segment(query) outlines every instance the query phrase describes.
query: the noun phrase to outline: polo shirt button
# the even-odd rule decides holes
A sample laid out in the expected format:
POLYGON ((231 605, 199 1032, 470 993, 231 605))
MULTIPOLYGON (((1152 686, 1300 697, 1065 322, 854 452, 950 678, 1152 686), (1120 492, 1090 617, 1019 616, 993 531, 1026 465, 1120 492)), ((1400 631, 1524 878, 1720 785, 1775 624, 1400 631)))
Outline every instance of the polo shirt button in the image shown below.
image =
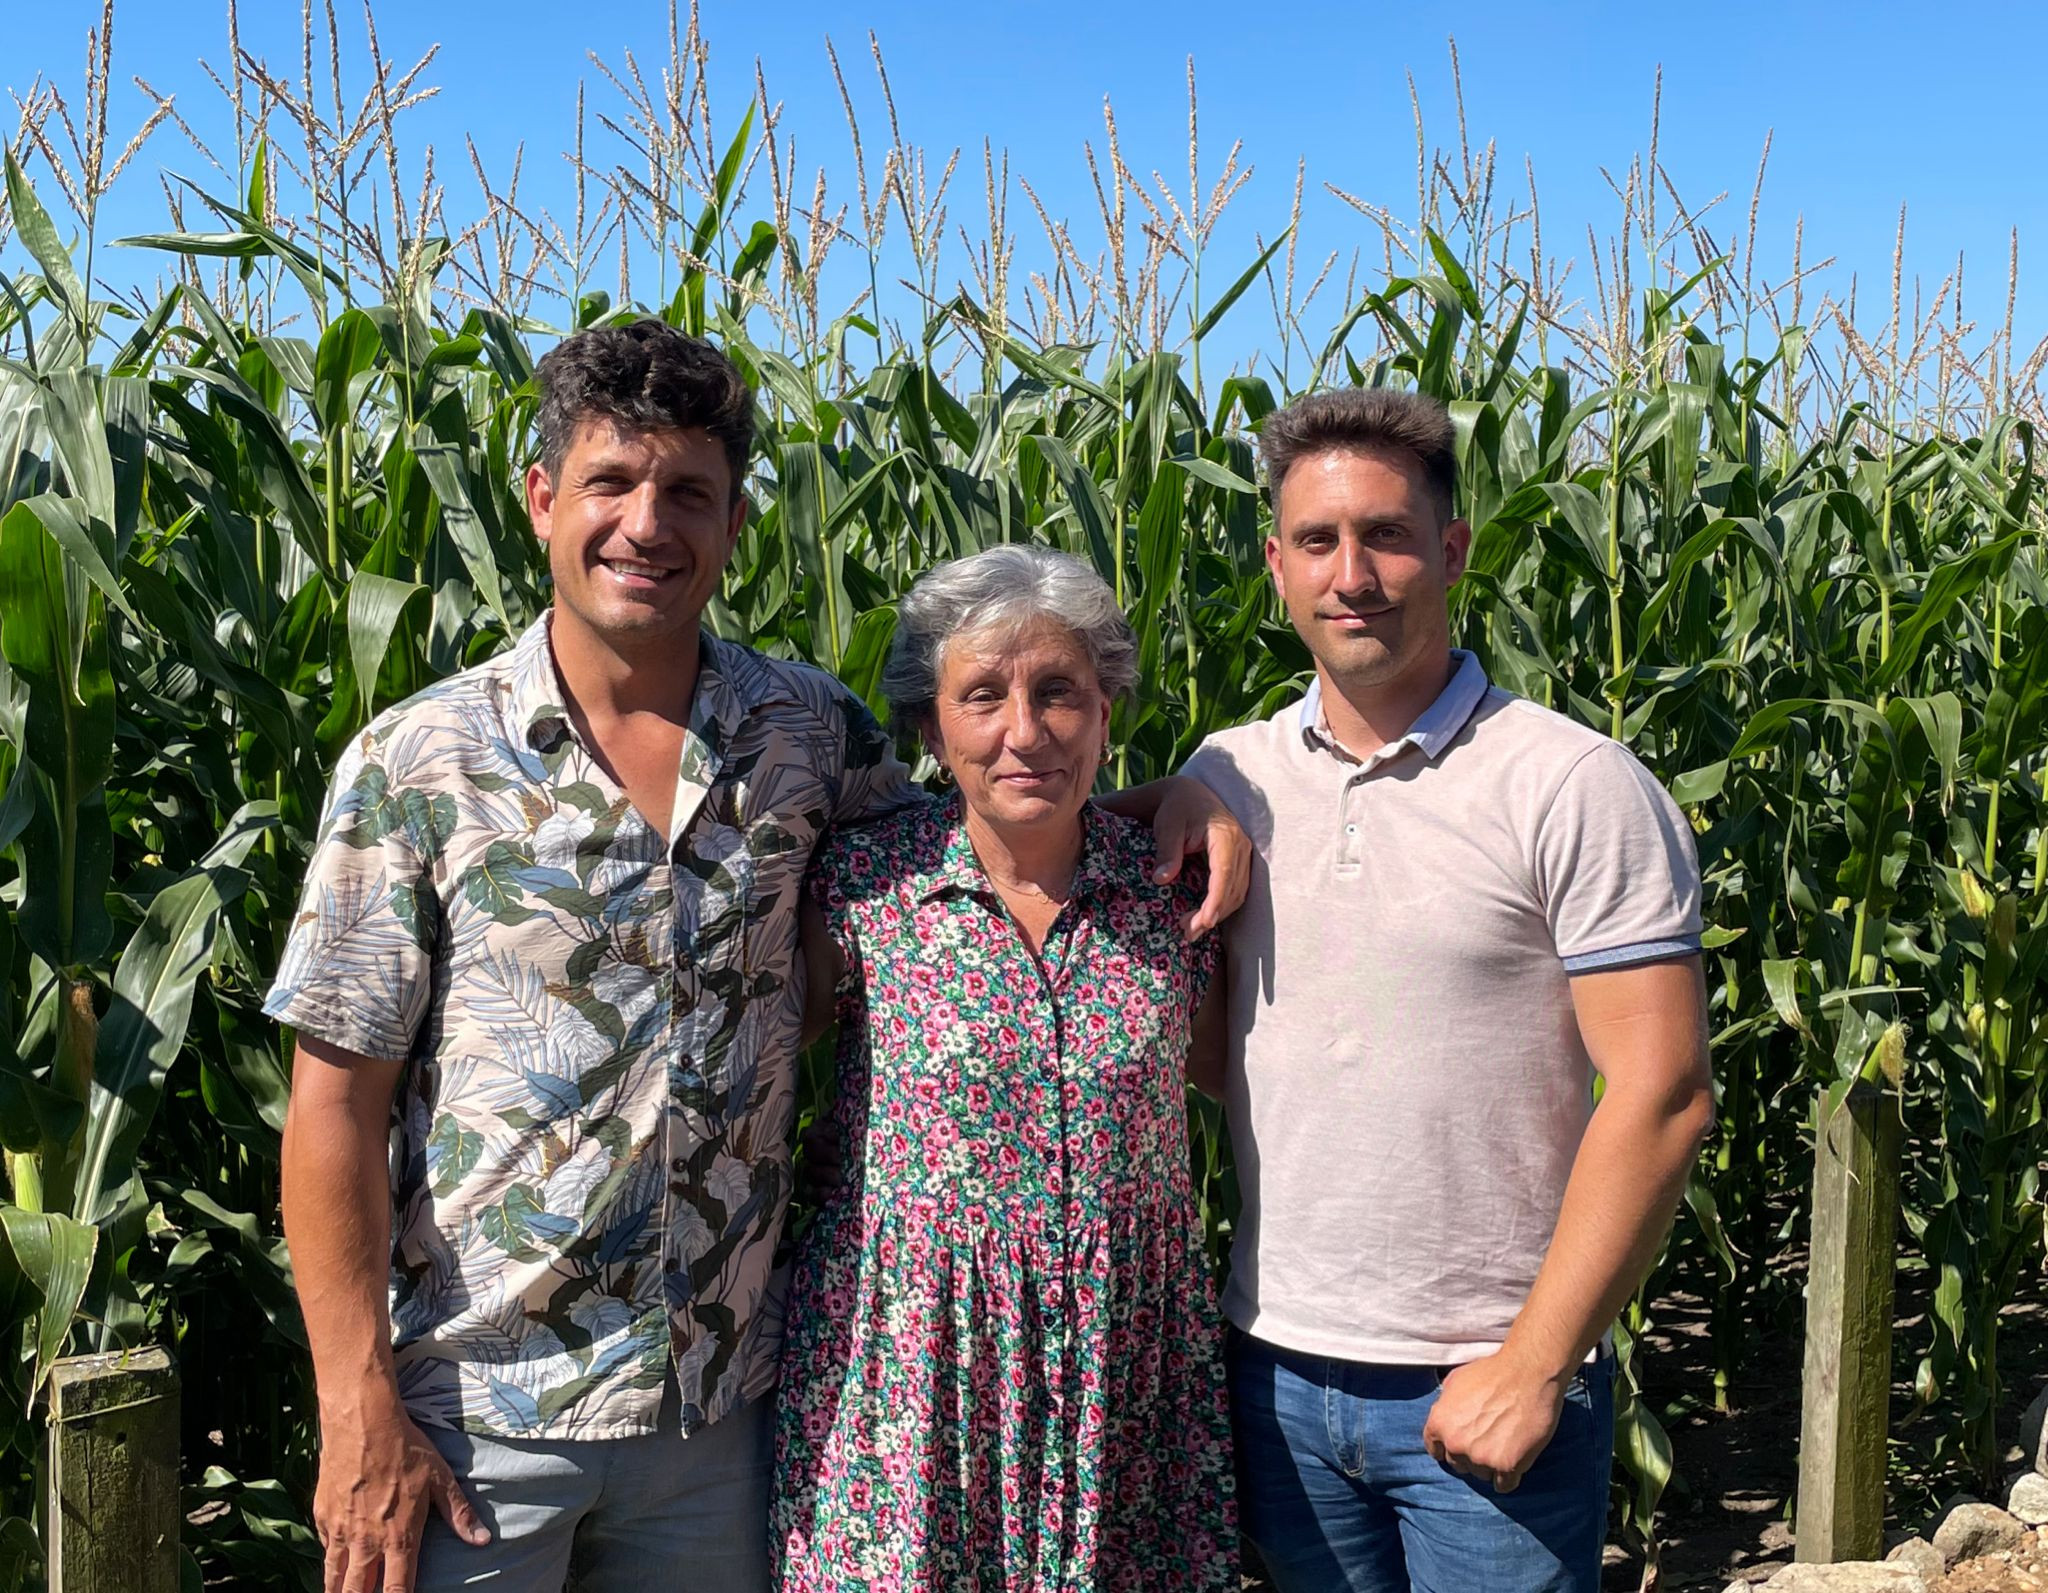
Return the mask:
POLYGON ((673 1274, 680 1270, 679 1258, 673 1254, 665 1258, 663 1265, 665 1272, 673 1274))
POLYGON ((672 1170, 677 1173, 684 1173, 687 1169, 687 1160, 682 1157, 677 1157, 672 1160, 671 1165, 672 1170))
POLYGON ((1345 827, 1345 833, 1348 835, 1355 835, 1357 832, 1357 826, 1354 824, 1347 824, 1345 827))

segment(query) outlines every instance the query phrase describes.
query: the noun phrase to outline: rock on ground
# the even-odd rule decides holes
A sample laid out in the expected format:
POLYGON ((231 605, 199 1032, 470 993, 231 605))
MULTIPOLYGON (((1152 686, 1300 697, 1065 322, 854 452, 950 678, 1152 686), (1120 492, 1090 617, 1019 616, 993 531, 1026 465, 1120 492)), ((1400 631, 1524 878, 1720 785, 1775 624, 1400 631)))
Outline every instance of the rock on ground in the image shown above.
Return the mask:
POLYGON ((2044 1545, 2041 1534, 2031 1532, 2019 1546, 1999 1553, 1960 1564, 1934 1585, 1935 1593, 2041 1593, 2048 1588, 2048 1545, 2044 1545))
POLYGON ((1775 1573, 1762 1587, 1762 1593, 1929 1593, 1930 1584, 1926 1577, 1905 1563, 1867 1561, 1830 1564, 1794 1564, 1775 1573))
POLYGON ((2018 1520, 2032 1528, 2048 1524, 2048 1478, 2036 1472, 2027 1472, 2020 1475, 2014 1482, 2008 1496, 2007 1510, 2018 1520))
POLYGON ((1949 1512, 1935 1531, 1932 1541, 1947 1566, 2014 1547, 2027 1537, 2028 1530, 2025 1524, 2006 1511, 1985 1503, 1960 1504, 1949 1512))
POLYGON ((1899 1544, 1886 1555, 1887 1562, 1905 1565, 1916 1571, 1926 1580, 1931 1583, 1939 1579, 1946 1571, 1946 1563, 1940 1551, 1923 1537, 1915 1536, 1899 1544))

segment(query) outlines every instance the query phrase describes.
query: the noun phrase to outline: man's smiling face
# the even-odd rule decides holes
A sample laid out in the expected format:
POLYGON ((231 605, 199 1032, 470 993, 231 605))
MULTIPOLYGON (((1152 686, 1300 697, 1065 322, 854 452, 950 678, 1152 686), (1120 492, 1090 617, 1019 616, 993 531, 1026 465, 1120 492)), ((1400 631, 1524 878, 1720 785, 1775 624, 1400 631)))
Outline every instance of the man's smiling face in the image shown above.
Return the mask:
POLYGON ((553 477, 537 464, 529 472, 527 485, 534 529, 548 549, 558 612, 617 652, 641 652, 690 632, 716 588, 744 521, 744 504, 736 496, 723 446, 703 428, 632 431, 602 417, 582 421, 553 477))
POLYGON ((1266 546, 1268 565, 1290 620, 1324 671, 1342 688, 1368 690, 1392 684, 1416 671, 1440 669, 1449 645, 1447 591, 1462 574, 1471 533, 1463 520, 1449 519, 1431 494, 1419 462, 1403 451, 1335 449, 1301 457, 1285 473, 1274 506, 1274 531, 1266 546))

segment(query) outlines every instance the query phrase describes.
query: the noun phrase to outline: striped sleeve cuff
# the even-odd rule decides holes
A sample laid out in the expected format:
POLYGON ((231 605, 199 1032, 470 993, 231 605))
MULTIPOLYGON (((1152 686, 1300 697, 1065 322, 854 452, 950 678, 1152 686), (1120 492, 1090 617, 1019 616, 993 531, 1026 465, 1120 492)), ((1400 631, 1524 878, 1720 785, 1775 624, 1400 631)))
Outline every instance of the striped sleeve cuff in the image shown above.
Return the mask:
POLYGON ((1608 970, 1697 954, 1701 949, 1701 938, 1696 934, 1673 938, 1639 942, 1567 956, 1561 959, 1565 970, 1569 974, 1608 970))

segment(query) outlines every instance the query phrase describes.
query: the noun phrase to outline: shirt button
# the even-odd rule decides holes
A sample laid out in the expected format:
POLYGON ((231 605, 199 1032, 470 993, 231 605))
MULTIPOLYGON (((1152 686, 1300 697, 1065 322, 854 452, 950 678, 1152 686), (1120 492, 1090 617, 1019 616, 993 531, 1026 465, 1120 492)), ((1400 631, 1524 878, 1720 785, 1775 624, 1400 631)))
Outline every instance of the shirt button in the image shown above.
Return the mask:
POLYGON ((671 1274, 678 1272, 680 1268, 679 1257, 670 1254, 663 1262, 664 1271, 671 1274))
POLYGON ((671 1166, 673 1171, 680 1174, 687 1170, 687 1160, 682 1157, 672 1159, 671 1166))
POLYGON ((1354 824, 1347 824, 1345 827, 1345 833, 1348 835, 1355 835, 1357 832, 1357 826, 1354 824))

